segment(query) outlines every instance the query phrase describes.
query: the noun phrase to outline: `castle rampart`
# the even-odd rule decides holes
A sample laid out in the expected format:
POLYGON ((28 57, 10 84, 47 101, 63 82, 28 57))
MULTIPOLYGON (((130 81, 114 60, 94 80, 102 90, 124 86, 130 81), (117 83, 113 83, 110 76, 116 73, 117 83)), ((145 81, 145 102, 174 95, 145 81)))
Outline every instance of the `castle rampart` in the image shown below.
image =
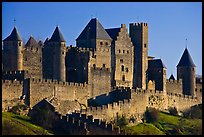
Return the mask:
POLYGON ((169 79, 170 80, 166 80, 166 89, 167 93, 173 93, 182 94, 182 80, 181 79, 177 80, 169 79))
POLYGON ((17 102, 18 103, 21 96, 22 96, 23 86, 23 81, 9 80, 2 80, 2 111, 6 111, 7 110, 13 106, 15 106, 17 102))

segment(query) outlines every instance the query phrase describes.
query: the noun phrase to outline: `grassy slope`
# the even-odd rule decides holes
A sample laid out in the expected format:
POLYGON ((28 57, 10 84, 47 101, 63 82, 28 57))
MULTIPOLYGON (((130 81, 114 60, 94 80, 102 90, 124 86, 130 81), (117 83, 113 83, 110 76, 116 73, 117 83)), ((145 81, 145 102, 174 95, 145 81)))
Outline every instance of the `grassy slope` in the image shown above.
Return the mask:
POLYGON ((2 135, 53 135, 46 130, 41 127, 35 125, 30 122, 30 117, 24 116, 16 115, 12 113, 6 112, 2 112, 2 135))
POLYGON ((127 134, 142 135, 165 135, 163 134, 170 135, 190 135, 201 134, 202 132, 202 119, 187 119, 177 116, 173 116, 165 113, 159 112, 159 118, 157 122, 153 123, 142 123, 135 126, 127 127, 125 127, 126 132, 127 134))

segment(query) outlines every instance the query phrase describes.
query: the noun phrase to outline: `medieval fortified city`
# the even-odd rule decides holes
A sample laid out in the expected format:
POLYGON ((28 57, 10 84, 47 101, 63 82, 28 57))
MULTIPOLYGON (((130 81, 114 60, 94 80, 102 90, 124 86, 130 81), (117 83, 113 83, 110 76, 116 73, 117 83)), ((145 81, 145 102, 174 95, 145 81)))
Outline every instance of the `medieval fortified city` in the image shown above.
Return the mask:
POLYGON ((184 51, 178 59, 176 79, 172 74, 168 79, 166 75, 167 69, 161 58, 160 60, 148 55, 148 23, 141 22, 139 23, 131 23, 127 26, 124 24, 117 28, 111 28, 105 29, 97 18, 91 18, 87 25, 76 39, 76 46, 67 45, 59 26, 56 27, 51 37, 43 41, 36 41, 34 37, 30 36, 29 40, 24 44, 19 31, 15 25, 11 33, 3 40, 2 61, 2 112, 9 111, 20 102, 29 107, 26 113, 38 117, 36 111, 44 107, 54 114, 56 119, 58 119, 66 130, 71 134, 95 134, 94 131, 100 134, 126 134, 115 122, 116 118, 124 116, 128 120, 128 124, 136 125, 144 122, 144 114, 148 108, 153 108, 164 112, 169 113, 169 108, 176 108, 180 116, 186 110, 196 105, 202 104, 202 78, 196 77, 196 67, 188 49, 184 47, 184 51), (129 33, 127 28, 129 27, 129 33))

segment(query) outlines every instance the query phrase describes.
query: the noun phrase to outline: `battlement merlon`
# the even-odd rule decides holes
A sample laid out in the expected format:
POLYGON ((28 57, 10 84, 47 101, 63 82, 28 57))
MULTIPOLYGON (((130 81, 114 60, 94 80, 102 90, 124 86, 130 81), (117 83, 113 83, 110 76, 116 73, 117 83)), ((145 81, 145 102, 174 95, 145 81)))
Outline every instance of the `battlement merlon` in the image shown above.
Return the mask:
POLYGON ((132 27, 137 27, 148 26, 148 23, 140 22, 142 23, 131 23, 129 24, 131 28, 132 27))
POLYGON ((167 79, 166 82, 169 83, 178 83, 182 84, 182 79, 176 80, 171 79, 167 79))
POLYGON ((8 85, 12 84, 17 85, 23 85, 23 81, 17 80, 2 80, 2 85, 5 85, 3 84, 8 85))
POLYGON ((30 79, 31 83, 38 84, 46 84, 46 83, 59 85, 64 86, 70 86, 83 87, 87 87, 87 84, 86 83, 82 83, 68 82, 59 81, 54 79, 44 79, 32 78, 30 79))

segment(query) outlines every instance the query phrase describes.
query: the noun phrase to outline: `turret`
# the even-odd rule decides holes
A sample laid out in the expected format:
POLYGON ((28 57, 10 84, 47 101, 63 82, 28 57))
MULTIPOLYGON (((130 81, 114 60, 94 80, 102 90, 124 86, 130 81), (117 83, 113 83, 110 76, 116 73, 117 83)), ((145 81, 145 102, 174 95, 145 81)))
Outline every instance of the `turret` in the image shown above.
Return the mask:
POLYGON ((183 89, 183 94, 185 95, 189 95, 194 96, 195 94, 195 87, 196 83, 195 85, 196 79, 196 67, 191 57, 187 48, 184 51, 184 52, 177 66, 177 79, 182 79, 183 89))
POLYGON ((66 79, 65 64, 66 46, 66 41, 65 41, 61 32, 59 29, 59 27, 57 26, 54 31, 51 38, 48 40, 47 38, 45 44, 43 51, 43 55, 44 59, 43 64, 43 68, 44 78, 51 78, 56 79, 61 81, 65 81, 66 79), (51 68, 48 68, 49 67, 51 68))
POLYGON ((130 23, 129 26, 129 34, 131 38, 132 42, 134 46, 134 64, 133 81, 133 87, 138 87, 144 89, 146 89, 146 76, 148 65, 148 24, 146 23, 130 23))
POLYGON ((14 28, 9 36, 3 40, 3 54, 4 58, 3 63, 3 70, 10 71, 22 70, 23 59, 23 55, 22 50, 23 42, 20 35, 19 34, 16 27, 14 25, 14 28))

